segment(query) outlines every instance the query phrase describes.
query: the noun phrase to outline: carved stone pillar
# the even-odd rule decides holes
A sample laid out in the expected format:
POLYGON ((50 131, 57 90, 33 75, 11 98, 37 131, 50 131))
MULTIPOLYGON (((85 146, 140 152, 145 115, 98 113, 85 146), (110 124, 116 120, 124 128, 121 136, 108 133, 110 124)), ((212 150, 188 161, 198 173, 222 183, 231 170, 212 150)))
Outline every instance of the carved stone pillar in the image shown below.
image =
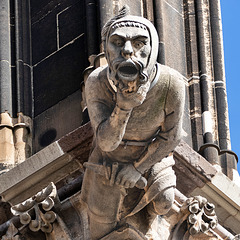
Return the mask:
POLYGON ((11 43, 10 36, 11 38, 10 7, 10 1, 8 0, 3 0, 2 2, 1 0, 0 15, 0 112, 3 113, 7 110, 11 115, 12 113, 12 88, 11 67, 11 43))
POLYGON ((11 168, 12 166, 25 160, 31 153, 31 141, 30 134, 32 109, 31 64, 29 21, 29 0, 17 1, 4 0, 1 2, 0 13, 0 165, 0 171, 11 168))
POLYGON ((27 117, 20 113, 18 114, 18 118, 12 118, 8 112, 0 113, 0 165, 1 163, 0 170, 8 169, 14 166, 14 165, 22 162, 31 155, 31 136, 30 138, 31 118, 27 117))
POLYGON ((22 113, 19 113, 15 123, 13 127, 14 142, 15 150, 15 165, 24 161, 29 157, 31 156, 31 152, 32 146, 31 148, 32 143, 31 128, 32 123, 31 118, 28 117, 23 115, 22 113))
POLYGON ((12 130, 13 126, 12 119, 8 113, 6 112, 0 114, 0 162, 2 166, 2 168, 4 168, 8 165, 14 165, 15 162, 14 157, 14 147, 13 132, 12 130))

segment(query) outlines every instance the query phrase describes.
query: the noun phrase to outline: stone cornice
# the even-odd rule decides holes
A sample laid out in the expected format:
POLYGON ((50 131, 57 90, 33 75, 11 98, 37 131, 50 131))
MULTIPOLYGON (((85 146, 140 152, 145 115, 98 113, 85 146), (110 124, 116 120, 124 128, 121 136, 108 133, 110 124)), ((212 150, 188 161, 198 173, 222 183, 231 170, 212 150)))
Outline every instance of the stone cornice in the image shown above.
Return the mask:
POLYGON ((216 211, 219 221, 223 226, 228 228, 235 232, 236 234, 240 232, 239 228, 240 222, 240 187, 234 182, 221 172, 220 172, 211 164, 204 158, 196 152, 185 142, 181 141, 174 151, 174 155, 176 163, 174 167, 177 177, 177 186, 178 190, 188 197, 200 195, 206 198, 216 206, 216 211))
POLYGON ((0 195, 3 201, 9 202, 14 205, 32 196, 45 187, 51 182, 57 183, 59 181, 75 171, 82 169, 82 163, 86 161, 91 147, 92 137, 91 124, 86 124, 70 133, 59 140, 51 144, 42 150, 33 155, 24 162, 18 165, 4 174, 0 175, 0 195))

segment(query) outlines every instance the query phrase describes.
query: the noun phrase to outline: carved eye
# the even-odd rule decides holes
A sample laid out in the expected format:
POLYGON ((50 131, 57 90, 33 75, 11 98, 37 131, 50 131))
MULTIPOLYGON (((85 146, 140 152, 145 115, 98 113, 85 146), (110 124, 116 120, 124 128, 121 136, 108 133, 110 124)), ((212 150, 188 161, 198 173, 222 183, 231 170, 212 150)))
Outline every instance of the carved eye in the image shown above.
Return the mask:
POLYGON ((114 42, 115 45, 119 47, 122 47, 124 45, 124 41, 120 39, 116 39, 114 42))
POLYGON ((143 41, 137 40, 133 42, 133 44, 134 48, 138 49, 142 48, 145 44, 143 41))

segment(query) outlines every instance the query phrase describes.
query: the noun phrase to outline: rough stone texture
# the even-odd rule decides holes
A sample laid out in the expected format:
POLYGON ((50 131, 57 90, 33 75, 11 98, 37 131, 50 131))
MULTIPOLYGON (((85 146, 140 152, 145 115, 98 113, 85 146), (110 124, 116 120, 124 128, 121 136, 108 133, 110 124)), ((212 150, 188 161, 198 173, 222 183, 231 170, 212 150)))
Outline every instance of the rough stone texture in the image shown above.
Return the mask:
POLYGON ((194 1, 190 0, 184 2, 184 18, 185 30, 186 52, 187 70, 187 74, 189 89, 189 103, 190 111, 191 127, 193 148, 196 152, 203 143, 202 129, 201 108, 201 95, 200 97, 201 92, 199 82, 199 70, 198 51, 196 31, 197 31, 195 10, 194 1))
POLYGON ((33 47, 32 45, 33 52, 32 50, 33 58, 33 65, 34 65, 52 53, 56 51, 57 51, 57 28, 56 17, 54 14, 50 14, 35 23, 32 24, 32 37, 33 47))
MULTIPOLYGON (((190 226, 187 223, 187 218, 192 218, 191 209, 192 209, 195 215, 197 209, 192 205, 197 203, 195 199, 200 200, 200 204, 202 207, 201 201, 202 197, 199 197, 188 199, 183 195, 176 191, 177 199, 174 203, 172 208, 165 217, 159 217, 157 221, 160 223, 160 227, 158 228, 161 238, 156 238, 163 240, 177 240, 181 239, 192 240, 198 240, 202 239, 207 240, 214 240, 233 239, 234 236, 229 232, 218 224, 217 226, 212 225, 212 229, 205 230, 205 233, 193 234, 189 234, 188 230, 190 226)), ((14 236, 18 236, 18 233, 24 236, 26 240, 30 240, 34 239, 39 240, 53 238, 53 239, 76 240, 88 240, 90 239, 89 235, 80 228, 79 225, 87 226, 86 218, 86 214, 80 200, 80 192, 61 203, 55 203, 55 208, 52 210, 56 213, 57 217, 56 221, 52 223, 53 229, 51 233, 44 233, 40 231, 34 234, 28 227, 16 229, 16 227, 14 236)), ((140 232, 136 232, 132 227, 128 228, 127 225, 117 231, 101 239, 108 239, 112 240, 112 238, 121 240, 126 238, 135 239, 148 239, 143 237, 140 232)), ((208 221, 207 215, 207 211, 205 216, 203 219, 199 218, 198 221, 208 221)), ((210 219, 214 220, 216 215, 211 214, 210 219)), ((212 204, 205 201, 204 204, 212 204)), ((200 210, 197 214, 202 215, 200 210)))
MULTIPOLYGON (((163 30, 160 34, 160 41, 163 45, 162 59, 164 57, 164 64, 165 64, 177 70, 187 78, 187 63, 185 43, 186 39, 185 38, 185 32, 184 11, 183 4, 175 0, 167 1, 163 1, 157 1, 155 4, 161 5, 160 10, 161 11, 162 19, 159 20, 158 25, 162 25, 163 30)), ((188 84, 186 80, 185 107, 183 125, 184 134, 183 135, 183 139, 192 147, 192 133, 190 120, 189 101, 188 84)))
POLYGON ((174 167, 175 172, 177 176, 177 187, 181 192, 187 196, 194 190, 197 186, 201 188, 208 182, 210 182, 212 177, 213 177, 217 174, 217 170, 205 159, 200 155, 194 151, 192 149, 188 144, 183 141, 181 141, 179 145, 175 148, 174 152, 174 156, 176 163, 174 167), (182 184, 183 181, 186 184, 182 184))
POLYGON ((187 69, 187 74, 189 85, 189 92, 190 114, 191 123, 192 137, 193 148, 196 152, 203 143, 202 131, 201 106, 201 98, 200 94, 201 92, 199 82, 199 69, 198 54, 197 37, 195 33, 197 29, 196 22, 196 17, 194 5, 194 1, 191 0, 184 3, 184 7, 185 29, 186 53, 187 69))
POLYGON ((197 187, 192 191, 191 196, 196 195, 200 195, 206 197, 210 201, 216 206, 216 211, 220 224, 228 229, 230 229, 236 234, 240 233, 239 227, 240 221, 240 209, 239 196, 240 188, 226 176, 220 172, 219 172, 212 177, 210 182, 207 182, 202 188, 197 187))
POLYGON ((188 85, 186 80, 185 93, 185 100, 184 111, 183 118, 182 131, 183 131, 182 135, 182 139, 186 142, 191 146, 192 146, 193 142, 191 131, 192 131, 191 127, 190 114, 190 110, 189 112, 190 107, 189 98, 190 100, 188 85))
MULTIPOLYGON (((32 195, 32 191, 36 193, 39 188, 42 189, 49 180, 47 177, 53 178, 53 175, 51 175, 56 169, 56 165, 52 164, 52 167, 50 167, 52 162, 57 159, 58 159, 63 155, 63 151, 57 145, 57 143, 55 143, 50 146, 41 152, 41 151, 34 155, 26 161, 0 176, 0 190, 2 198, 6 201, 12 202, 11 200, 16 203, 21 201, 32 195), (35 187, 38 182, 40 187, 35 187), (29 178, 31 175, 33 179, 29 180, 29 178), (50 174, 52 168, 52 173, 50 174)), ((64 159, 58 160, 57 166, 64 166, 70 160, 67 158, 64 159)))
POLYGON ((5 164, 8 165, 13 165, 15 162, 15 152, 14 145, 12 128, 10 127, 0 127, 0 162, 5 164))
POLYGON ((34 129, 35 133, 34 144, 35 147, 34 152, 36 152, 47 146, 58 139, 59 139, 67 133, 68 133, 79 127, 80 123, 82 122, 82 118, 81 114, 82 110, 81 105, 78 103, 81 98, 81 92, 79 89, 78 91, 69 96, 44 112, 35 117, 34 122, 34 129), (61 119, 61 121, 58 120, 61 119))
POLYGON ((145 1, 141 0, 140 1, 138 0, 134 0, 130 1, 126 0, 120 0, 119 2, 119 6, 118 8, 120 9, 125 5, 127 4, 130 8, 131 10, 131 14, 134 15, 139 16, 143 16, 143 2, 145 1))
POLYGON ((93 135, 93 131, 90 122, 85 125, 77 129, 63 137, 58 141, 59 145, 60 145, 64 152, 68 152, 72 150, 78 146, 83 145, 85 144, 88 139, 92 140, 93 135))
MULTIPOLYGON (((198 182, 200 181, 203 185, 212 180, 212 184, 217 185, 211 191, 215 192, 219 188, 231 185, 231 190, 228 197, 230 199, 232 194, 238 199, 235 195, 236 190, 229 179, 227 184, 226 182, 227 178, 222 178, 219 174, 215 175, 215 169, 204 159, 194 151, 185 143, 181 142, 175 150, 176 169, 175 170, 178 176, 177 186, 186 186, 191 183, 191 185, 195 184, 195 187, 199 186, 198 182), (201 180, 194 180, 191 182, 186 176, 192 177, 194 175, 201 180), (182 166, 184 170, 180 171, 178 166, 182 166), (185 174, 187 168, 189 172, 185 174), (185 178, 181 177, 182 174, 185 178)), ((84 240, 88 239, 79 226, 79 224, 86 224, 84 214, 84 212, 80 203, 80 192, 72 197, 73 191, 69 196, 65 189, 62 194, 59 192, 61 196, 66 195, 70 197, 70 199, 62 202, 59 213, 71 234, 71 240, 84 240)), ((71 154, 76 158, 86 161, 91 147, 90 145, 86 146, 86 142, 91 142, 92 134, 91 125, 88 124, 74 131, 58 141, 60 147, 71 154)), ((24 178, 31 182, 33 177, 34 180, 37 175, 28 176, 31 164, 26 162, 21 164, 16 168, 0 176, 1 195, 3 196, 2 191, 4 187, 18 194, 19 184, 16 189, 14 186, 19 181, 26 183, 24 178), (19 179, 19 173, 22 173, 22 180, 19 179), (26 171, 28 168, 28 174, 26 171)), ((226 222, 224 225, 233 227, 238 229, 238 223, 234 217, 229 217, 224 208, 232 211, 230 205, 220 205, 216 203, 217 197, 209 197, 210 193, 208 190, 207 194, 208 201, 215 203, 216 209, 217 214, 221 223, 226 222)), ((167 228, 175 226, 181 219, 183 212, 177 210, 179 203, 176 203, 168 214, 165 224, 163 219, 161 222, 162 226, 167 228)), ((35 183, 33 189, 27 184, 27 189, 28 195, 21 193, 24 196, 22 200, 23 200, 35 194, 48 184, 47 181, 45 186, 39 184, 42 180, 39 179, 39 183, 35 183)), ((30 232, 23 229, 21 232, 27 240, 45 240, 44 234, 40 232, 36 233, 30 232)), ((200 239, 224 239, 227 237, 234 237, 223 228, 219 227, 215 230, 221 238, 211 238, 205 235, 199 236, 200 239)), ((10 218, 9 205, 2 202, 1 207, 1 225, 10 218)), ((58 189, 68 185, 71 181, 77 177, 80 173, 76 175, 72 175, 68 180, 65 176, 65 183, 58 182, 58 189)), ((41 150, 38 156, 47 160, 54 161, 58 163, 60 159, 55 154, 52 158, 46 157, 41 150), (39 156, 43 153, 42 157, 39 156)), ((177 192, 176 197, 178 202, 182 203, 185 201, 186 197, 181 196, 177 192)), ((64 173, 69 173, 72 171, 65 165, 63 169, 64 173)), ((187 193, 193 190, 194 186, 190 190, 183 187, 183 192, 187 193)), ((191 195, 198 195, 200 193, 195 190, 191 195)), ((183 235, 185 235, 186 229, 183 224, 183 235)), ((20 203, 20 198, 12 202, 17 203, 20 203)), ((201 192, 204 197, 204 192, 206 188, 205 186, 201 192)), ((176 236, 181 236, 181 231, 179 231, 176 236)), ((49 167, 46 171, 51 175, 49 167)), ((237 212, 230 213, 234 216, 237 212)), ((34 162, 34 166, 40 160, 34 162)), ((57 170, 57 166, 56 163, 54 169, 57 170)), ((172 240, 172 238, 166 238, 166 240, 172 240)), ((189 239, 199 239, 195 237, 189 239)), ((31 161, 31 158, 26 161, 31 161)), ((51 153, 53 150, 51 146, 51 153)), ((44 178, 46 176, 41 174, 44 178)), ((53 179, 56 180, 55 175, 53 179)), ((21 187, 20 192, 23 190, 21 187)), ((161 234, 164 230, 163 228, 161 234)))
POLYGON ((84 69, 84 58, 79 54, 81 50, 84 45, 84 39, 85 38, 81 37, 73 43, 67 46, 60 51, 57 52, 51 57, 42 62, 35 67, 34 68, 34 85, 35 107, 35 116, 36 116, 59 102, 76 91, 80 88, 80 81, 82 73, 84 69), (71 58, 71 61, 68 60, 71 58))
POLYGON ((0 113, 0 163, 4 166, 0 168, 1 171, 4 167, 10 168, 19 163, 22 162, 31 155, 31 141, 32 139, 30 134, 31 124, 31 119, 21 114, 18 115, 18 118, 11 118, 8 112, 0 113))
MULTIPOLYGON (((11 79, 10 64, 9 60, 8 60, 2 59, 4 60, 0 60, 0 80, 1 78, 0 87, 0 100, 1 98, 0 108, 1 112, 9 111, 9 113, 12 113, 12 98, 11 83, 11 79)), ((7 47, 5 46, 1 47, 4 49, 7 47)))
POLYGON ((183 4, 181 1, 180 4, 178 0, 164 0, 166 4, 170 6, 173 10, 177 12, 182 13, 183 5, 183 4))
POLYGON ((186 76, 186 57, 184 27, 183 5, 176 0, 170 1, 163 1, 163 25, 164 31, 165 53, 165 60, 167 65, 177 70, 185 76, 186 76))
POLYGON ((90 75, 85 84, 85 94, 90 118, 94 133, 94 142, 89 161, 83 165, 86 169, 83 181, 81 197, 82 203, 86 205, 89 221, 89 232, 92 240, 105 239, 133 239, 144 240, 148 238, 157 239, 161 238, 158 232, 154 237, 152 232, 157 231, 158 226, 151 226, 158 215, 165 215, 171 207, 174 199, 175 175, 172 169, 174 162, 171 153, 181 138, 182 120, 185 101, 185 82, 182 75, 173 69, 157 63, 157 56, 158 38, 157 33, 152 23, 143 18, 128 14, 128 8, 126 7, 121 10, 119 17, 108 21, 102 31, 102 37, 108 66, 98 68, 90 75))
MULTIPOLYGON (((54 1, 48 0, 37 1, 29 0, 31 7, 32 38, 34 67, 30 66, 30 53, 23 52, 28 48, 27 32, 29 19, 24 14, 16 15, 15 6, 22 7, 28 12, 26 5, 28 1, 15 1, 17 5, 11 7, 11 16, 9 9, 9 0, 2 0, 0 8, 0 60, 1 96, 0 103, 2 112, 6 110, 15 114, 20 109, 32 114, 31 92, 32 92, 31 80, 41 87, 34 92, 36 98, 35 123, 37 127, 35 143, 37 151, 54 141, 45 152, 40 152, 37 158, 29 158, 27 163, 20 164, 18 169, 0 175, 0 188, 5 187, 3 197, 7 196, 17 202, 28 197, 33 196, 35 192, 39 191, 51 180, 55 181, 60 191, 61 199, 71 198, 62 202, 61 210, 68 228, 72 234, 69 239, 84 240, 89 238, 81 232, 78 223, 85 224, 81 210, 79 194, 71 196, 81 189, 81 181, 83 169, 82 164, 87 160, 92 142, 92 131, 89 125, 72 132, 59 141, 55 141, 81 124, 80 111, 71 109, 65 115, 61 112, 61 108, 65 108, 69 100, 65 97, 77 95, 80 87, 79 83, 83 78, 80 72, 88 65, 86 53, 90 44, 85 38, 84 25, 85 20, 83 3, 91 2, 92 6, 97 2, 101 5, 102 1, 58 0, 54 1), (63 157, 51 156, 56 147, 62 150, 63 157), (21 100, 17 102, 11 91, 17 92, 21 100), (74 185, 68 193, 62 188, 66 187, 74 185), (13 83, 17 82, 22 84, 19 89, 13 83), (71 53, 75 61, 71 67, 71 53), (65 60, 57 62, 57 57, 65 60), (44 91, 48 96, 40 95, 44 91), (24 42, 19 41, 23 36, 24 42), (11 24, 9 28, 9 15, 11 24), (68 119, 74 120, 73 124, 68 119), (50 154, 44 154, 49 150, 50 154), (64 59, 63 55, 69 56, 64 59), (49 87, 50 91, 45 91, 49 87), (53 118, 48 121, 48 117, 53 118)), ((178 178, 177 187, 188 196, 198 194, 206 196, 210 201, 214 201, 221 224, 230 229, 234 234, 239 232, 240 213, 239 204, 239 188, 223 175, 215 172, 214 168, 189 147, 193 138, 193 148, 196 152, 203 143, 201 107, 206 99, 201 99, 200 92, 199 66, 206 64, 208 68, 212 68, 217 71, 218 57, 216 62, 209 56, 214 42, 212 38, 218 35, 213 31, 219 31, 214 22, 219 20, 218 15, 213 14, 209 16, 208 9, 208 1, 180 0, 140 1, 108 1, 103 2, 113 4, 104 6, 106 10, 110 10, 113 5, 115 13, 125 2, 129 2, 134 14, 147 16, 154 23, 154 2, 162 3, 164 20, 163 24, 164 34, 161 44, 165 46, 165 59, 167 64, 179 70, 188 78, 189 88, 189 99, 186 98, 184 128, 186 133, 185 140, 188 144, 182 143, 177 147, 174 154, 176 162, 175 169, 178 178), (205 49, 201 47, 207 45, 208 49, 204 57, 205 49), (203 25, 206 29, 201 33, 203 25), (208 23, 212 23, 211 30, 208 23), (189 119, 191 119, 191 133, 189 119), (212 32, 212 37, 207 33, 212 32), (204 59, 200 64, 199 59, 204 59), (201 45, 202 39, 205 44, 201 45)), ((28 232, 25 227, 20 230, 26 240, 45 240, 46 236, 40 232, 36 233, 28 232)), ((178 209, 179 203, 175 203, 173 208, 167 217, 177 224, 181 220, 182 212, 178 209)), ((0 203, 0 224, 5 224, 10 217, 8 204, 0 203)), ((187 239, 217 239, 203 234, 194 238, 186 234, 186 223, 185 221, 175 240, 182 236, 187 239)), ((231 176, 231 169, 236 167, 236 161, 232 162, 227 166, 226 162, 230 162, 228 156, 225 160, 223 155, 222 162, 226 175, 231 176)), ((214 117, 226 110, 220 100, 225 96, 220 95, 219 112, 212 110, 214 117)), ((235 238, 229 233, 223 234, 225 230, 216 232, 222 239, 235 238)), ((12 137, 12 130, 7 127, 0 126, 2 132, 8 132, 8 136, 12 137)), ((62 232, 57 223, 55 231, 58 240, 62 232)), ((220 11, 214 0, 210 2, 214 11, 220 11)), ((224 85, 217 83, 215 91, 224 90, 224 85)), ((229 141, 228 132, 222 132, 224 141, 229 141)), ((11 155, 13 151, 13 146, 5 151, 6 155, 11 155)), ((163 228, 168 226, 168 221, 161 230, 161 234, 166 233, 163 228)), ((2 133, 2 139, 5 145, 6 135, 2 133)), ((12 231, 11 237, 17 238, 16 232, 12 231)), ((95 29, 89 36, 97 36, 95 29)), ((23 148, 22 142, 17 141, 17 145, 23 148)), ((104 8, 99 10, 100 15, 104 12, 104 8)), ((90 21, 97 28, 96 21, 90 21)), ((0 146, 0 154, 5 153, 0 146)), ((78 102, 76 97, 75 108, 76 110, 78 102)), ((224 80, 221 76, 216 80, 224 80)), ((1 233, 4 226, 0 225, 1 233)), ((97 38, 95 44, 100 44, 97 38)), ((200 73, 205 73, 203 67, 200 73)), ((98 21, 100 16, 95 16, 98 21)), ((0 165, 5 168, 5 164, 0 165)))
POLYGON ((203 176, 209 181, 212 177, 216 175, 217 171, 208 161, 196 152, 191 150, 193 149, 187 144, 183 141, 181 141, 174 151, 174 157, 175 155, 177 159, 183 159, 194 168, 195 172, 196 171, 203 176))
POLYGON ((84 18, 84 8, 81 0, 75 4, 59 13, 58 12, 57 19, 58 23, 59 45, 58 47, 60 48, 72 41, 76 38, 79 37, 79 33, 84 33, 85 29, 85 28, 84 24, 80 24, 80 20, 84 18))
POLYGON ((9 203, 3 202, 0 200, 0 217, 1 215, 0 221, 0 225, 3 224, 9 220, 12 216, 10 209, 10 207, 9 203))
POLYGON ((90 149, 91 149, 92 137, 91 125, 89 124, 83 126, 69 134, 45 148, 14 168, 0 176, 0 195, 5 201, 9 201, 10 203, 15 204, 26 199, 35 194, 47 185, 52 181, 56 183, 60 181, 73 173, 83 169, 82 164, 87 161, 90 149))
POLYGON ((81 125, 81 120, 82 116, 81 109, 77 110, 77 105, 81 106, 81 97, 75 100, 75 110, 67 111, 67 119, 60 113, 65 106, 60 101, 67 102, 66 98, 80 90, 80 84, 83 79, 82 71, 88 66, 86 46, 85 9, 85 2, 77 0, 60 0, 54 1, 46 0, 41 2, 30 1, 31 9, 31 28, 32 36, 33 68, 33 76, 34 122, 37 128, 34 137, 34 148, 36 152, 42 149, 42 145, 46 146, 47 140, 43 145, 38 140, 45 134, 47 130, 52 130, 48 144, 58 139, 81 125), (66 122, 70 117, 72 122, 71 126, 64 126, 64 120, 60 123, 56 123, 56 118, 65 118, 66 122), (45 118, 51 118, 48 126, 43 122, 45 118), (54 116, 53 112, 57 109, 59 113, 54 116), (56 105, 57 104, 56 108, 46 111, 56 105))

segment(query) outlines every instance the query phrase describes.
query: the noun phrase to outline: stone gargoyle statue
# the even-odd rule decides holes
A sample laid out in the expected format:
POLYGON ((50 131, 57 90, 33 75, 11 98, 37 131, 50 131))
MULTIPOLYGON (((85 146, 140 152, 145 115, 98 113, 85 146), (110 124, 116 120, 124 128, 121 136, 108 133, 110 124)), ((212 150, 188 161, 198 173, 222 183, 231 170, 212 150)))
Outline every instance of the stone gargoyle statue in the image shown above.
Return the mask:
POLYGON ((87 79, 85 89, 86 100, 90 118, 94 133, 93 147, 88 162, 84 165, 86 169, 82 186, 81 201, 87 210, 88 220, 88 228, 91 240, 104 239, 161 239, 161 235, 155 238, 151 233, 152 229, 151 224, 157 216, 166 214, 172 206, 174 199, 174 191, 176 184, 176 177, 172 168, 174 161, 172 154, 181 137, 182 122, 185 94, 185 84, 182 75, 169 67, 157 63, 158 47, 159 42, 157 33, 152 23, 145 18, 129 15, 128 7, 124 7, 119 14, 106 23, 102 31, 102 39, 108 66, 100 67, 93 71, 87 79))

